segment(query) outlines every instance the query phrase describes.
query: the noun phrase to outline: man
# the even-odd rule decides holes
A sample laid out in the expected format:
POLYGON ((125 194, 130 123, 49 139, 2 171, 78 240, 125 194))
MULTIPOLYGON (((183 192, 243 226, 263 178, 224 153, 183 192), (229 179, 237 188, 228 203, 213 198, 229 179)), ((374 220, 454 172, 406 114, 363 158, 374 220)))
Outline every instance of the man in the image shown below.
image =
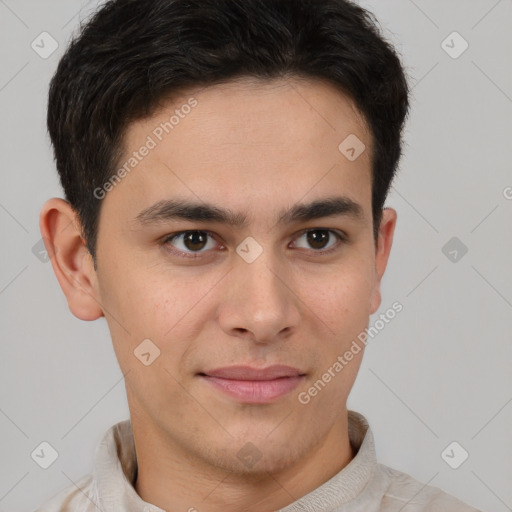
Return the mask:
POLYGON ((345 406, 363 357, 368 319, 381 305, 380 283, 389 258, 397 214, 383 206, 401 154, 401 135, 408 108, 408 87, 398 56, 381 36, 368 12, 345 0, 116 0, 105 3, 75 38, 62 59, 49 89, 48 126, 66 199, 51 198, 42 209, 40 224, 55 272, 73 314, 84 321, 105 316, 126 386, 131 418, 110 428, 97 450, 93 473, 57 496, 40 511, 197 511, 201 512, 340 511, 469 511, 476 510, 434 487, 427 486, 394 469, 377 464, 371 429, 363 416, 345 406))

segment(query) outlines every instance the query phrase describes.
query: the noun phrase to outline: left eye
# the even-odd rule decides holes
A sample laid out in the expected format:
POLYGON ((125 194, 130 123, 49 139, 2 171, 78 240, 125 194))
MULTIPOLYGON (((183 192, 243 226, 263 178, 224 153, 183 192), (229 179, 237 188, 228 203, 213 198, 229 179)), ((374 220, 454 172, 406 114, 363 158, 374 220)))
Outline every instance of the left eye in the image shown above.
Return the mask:
MULTIPOLYGON (((299 240, 305 238, 306 242, 310 247, 304 247, 307 249, 311 247, 312 248, 319 252, 331 249, 335 244, 335 242, 329 246, 325 244, 334 238, 330 235, 335 235, 339 241, 344 241, 343 237, 335 231, 326 229, 313 229, 305 232, 299 237, 295 240, 299 240)), ((297 241, 293 244, 297 247, 297 241)))

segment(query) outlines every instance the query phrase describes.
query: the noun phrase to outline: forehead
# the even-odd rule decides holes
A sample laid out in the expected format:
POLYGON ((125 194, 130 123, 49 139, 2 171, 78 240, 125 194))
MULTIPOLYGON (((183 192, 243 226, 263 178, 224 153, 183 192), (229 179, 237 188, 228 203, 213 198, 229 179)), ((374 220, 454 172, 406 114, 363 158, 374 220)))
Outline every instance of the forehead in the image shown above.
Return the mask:
POLYGON ((219 85, 193 89, 165 101, 153 115, 129 124, 124 136, 124 153, 120 166, 132 160, 129 172, 123 182, 108 194, 114 198, 129 194, 131 206, 143 207, 171 197, 187 198, 221 204, 229 202, 233 210, 268 209, 278 200, 286 204, 304 199, 311 200, 338 192, 362 203, 371 204, 371 139, 366 123, 351 101, 332 85, 325 82, 285 79, 264 82, 246 79, 219 85), (357 159, 351 161, 340 150, 339 145, 355 136, 366 148, 357 159), (150 148, 141 159, 140 154, 143 146, 150 148))

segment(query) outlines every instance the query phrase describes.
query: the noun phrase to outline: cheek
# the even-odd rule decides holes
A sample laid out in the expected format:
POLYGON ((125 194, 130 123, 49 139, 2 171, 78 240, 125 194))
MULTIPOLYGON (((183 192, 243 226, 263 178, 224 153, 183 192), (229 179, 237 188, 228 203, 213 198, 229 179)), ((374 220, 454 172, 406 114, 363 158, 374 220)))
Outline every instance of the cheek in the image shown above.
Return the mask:
POLYGON ((179 269, 171 269, 158 263, 153 265, 141 261, 124 259, 102 267, 99 277, 101 288, 101 304, 114 316, 122 321, 128 331, 146 335, 151 334, 145 330, 149 328, 154 335, 161 335, 166 332, 204 295, 202 282, 193 278, 191 272, 187 278, 187 272, 179 269))
POLYGON ((353 265, 345 265, 333 270, 321 278, 310 276, 302 281, 302 286, 304 290, 310 289, 315 291, 305 295, 308 299, 305 301, 321 320, 335 333, 337 338, 344 340, 355 332, 366 327, 370 313, 373 290, 372 273, 367 266, 359 264, 353 265))
POLYGON ((119 264, 105 269, 101 279, 102 292, 100 301, 103 305, 116 353, 122 367, 132 367, 134 363, 133 352, 144 339, 151 339, 161 351, 160 361, 179 361, 198 332, 198 327, 204 323, 198 321, 198 316, 204 316, 204 307, 207 303, 208 293, 220 279, 217 275, 206 274, 201 278, 191 272, 154 266, 144 268, 140 265, 134 265, 128 270, 129 264, 124 269, 119 264))

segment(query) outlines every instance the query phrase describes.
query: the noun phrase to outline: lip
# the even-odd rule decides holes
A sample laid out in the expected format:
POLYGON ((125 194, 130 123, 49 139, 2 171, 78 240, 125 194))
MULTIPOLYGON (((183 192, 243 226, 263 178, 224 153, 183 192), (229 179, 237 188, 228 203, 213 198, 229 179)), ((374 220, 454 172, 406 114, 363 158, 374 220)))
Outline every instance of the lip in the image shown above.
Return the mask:
POLYGON ((226 367, 209 370, 201 373, 207 374, 207 376, 233 380, 264 381, 273 380, 282 377, 293 377, 305 374, 299 369, 285 365, 274 365, 264 368, 259 368, 243 365, 239 365, 237 366, 226 367))
POLYGON ((305 375, 299 369, 284 365, 276 365, 260 369, 248 366, 235 366, 215 369, 199 374, 203 379, 215 388, 244 403, 261 404, 274 401, 290 392, 302 382, 305 375))

